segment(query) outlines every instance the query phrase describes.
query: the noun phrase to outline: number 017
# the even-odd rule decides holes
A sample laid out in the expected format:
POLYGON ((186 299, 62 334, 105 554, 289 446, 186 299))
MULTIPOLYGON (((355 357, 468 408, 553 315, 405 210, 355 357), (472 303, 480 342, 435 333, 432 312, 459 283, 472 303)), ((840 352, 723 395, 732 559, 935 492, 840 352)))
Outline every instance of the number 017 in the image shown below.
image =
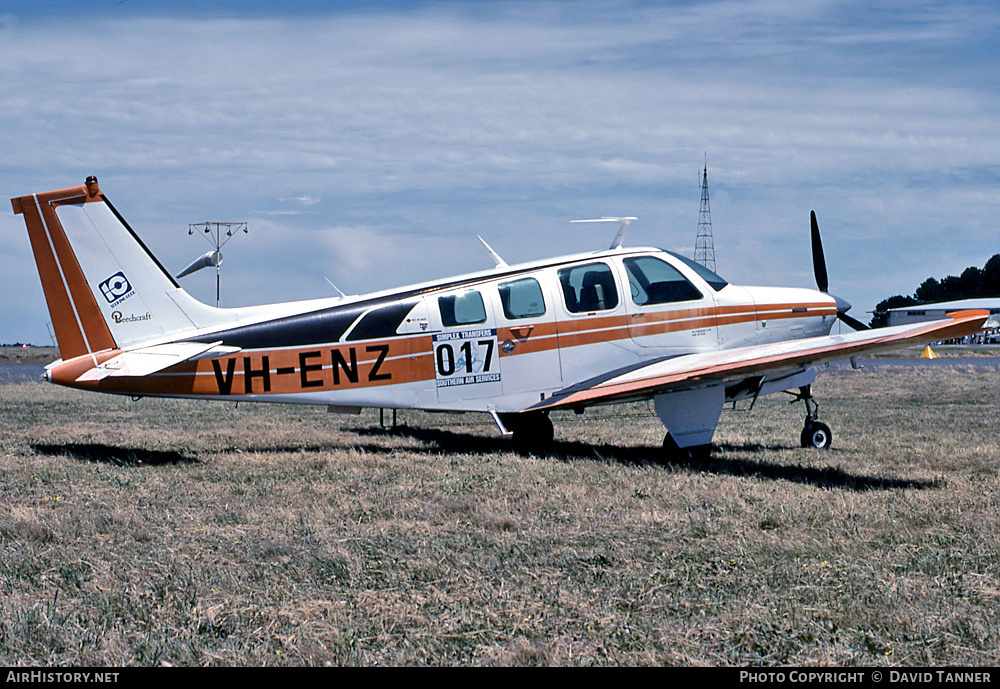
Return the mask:
MULTIPOLYGON (((441 343, 436 350, 436 360, 438 375, 449 376, 456 372, 456 358, 453 346, 449 343, 441 343)), ((464 374, 473 374, 476 360, 476 352, 471 341, 463 341, 459 348, 462 357, 457 361, 464 364, 464 374)), ((485 373, 490 371, 495 343, 493 340, 479 340, 476 344, 480 348, 486 348, 481 372, 485 373)))

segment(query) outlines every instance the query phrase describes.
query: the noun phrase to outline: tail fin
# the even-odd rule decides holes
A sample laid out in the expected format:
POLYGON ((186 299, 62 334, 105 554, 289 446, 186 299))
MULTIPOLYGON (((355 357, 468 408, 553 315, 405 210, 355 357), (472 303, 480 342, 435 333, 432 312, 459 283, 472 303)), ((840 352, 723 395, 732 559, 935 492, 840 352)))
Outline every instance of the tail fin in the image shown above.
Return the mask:
POLYGON ((182 290, 100 191, 96 177, 90 177, 85 185, 11 199, 14 212, 24 217, 61 355, 64 360, 109 349, 126 348, 137 343, 196 328, 223 323, 231 319, 225 311, 204 305, 182 290))

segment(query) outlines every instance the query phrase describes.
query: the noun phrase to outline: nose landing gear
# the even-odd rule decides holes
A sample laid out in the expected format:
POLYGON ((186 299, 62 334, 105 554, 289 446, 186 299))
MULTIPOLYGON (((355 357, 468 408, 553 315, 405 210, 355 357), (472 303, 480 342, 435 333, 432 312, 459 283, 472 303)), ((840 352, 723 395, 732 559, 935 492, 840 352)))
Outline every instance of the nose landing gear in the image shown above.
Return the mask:
POLYGON ((792 402, 803 401, 806 407, 806 415, 803 429, 800 435, 801 447, 821 449, 825 449, 830 446, 832 439, 832 433, 829 427, 818 420, 818 405, 811 393, 811 386, 807 385, 799 388, 799 393, 792 402))

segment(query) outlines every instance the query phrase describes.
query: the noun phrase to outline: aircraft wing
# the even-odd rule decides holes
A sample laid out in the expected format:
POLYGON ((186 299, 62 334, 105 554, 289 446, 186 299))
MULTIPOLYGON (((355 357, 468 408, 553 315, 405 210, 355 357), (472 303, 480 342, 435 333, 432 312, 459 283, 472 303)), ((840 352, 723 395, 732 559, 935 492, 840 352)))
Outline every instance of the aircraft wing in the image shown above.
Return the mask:
POLYGON ((90 381, 99 380, 111 376, 143 376, 152 374, 185 361, 223 355, 239 351, 239 347, 224 347, 220 341, 208 344, 191 342, 179 342, 156 345, 125 351, 114 357, 87 371, 76 380, 81 381, 90 381))
POLYGON ((855 332, 848 334, 824 336, 716 351, 690 354, 654 361, 640 367, 573 385, 532 406, 532 411, 583 407, 601 404, 648 399, 658 394, 708 384, 739 380, 749 377, 782 372, 848 358, 861 354, 965 336, 981 329, 990 313, 979 310, 950 314, 950 318, 921 324, 855 332))

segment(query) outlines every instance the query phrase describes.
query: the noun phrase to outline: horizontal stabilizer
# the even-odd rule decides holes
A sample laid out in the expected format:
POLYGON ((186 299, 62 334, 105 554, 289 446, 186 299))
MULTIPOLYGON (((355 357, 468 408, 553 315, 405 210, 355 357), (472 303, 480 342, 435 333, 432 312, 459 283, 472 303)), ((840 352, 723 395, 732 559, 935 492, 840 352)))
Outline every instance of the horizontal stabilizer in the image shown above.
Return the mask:
POLYGON ((149 375, 186 361, 225 355, 240 351, 239 347, 222 346, 220 341, 211 343, 179 342, 151 346, 124 352, 86 372, 76 380, 79 382, 100 380, 104 378, 122 376, 139 377, 149 375))

